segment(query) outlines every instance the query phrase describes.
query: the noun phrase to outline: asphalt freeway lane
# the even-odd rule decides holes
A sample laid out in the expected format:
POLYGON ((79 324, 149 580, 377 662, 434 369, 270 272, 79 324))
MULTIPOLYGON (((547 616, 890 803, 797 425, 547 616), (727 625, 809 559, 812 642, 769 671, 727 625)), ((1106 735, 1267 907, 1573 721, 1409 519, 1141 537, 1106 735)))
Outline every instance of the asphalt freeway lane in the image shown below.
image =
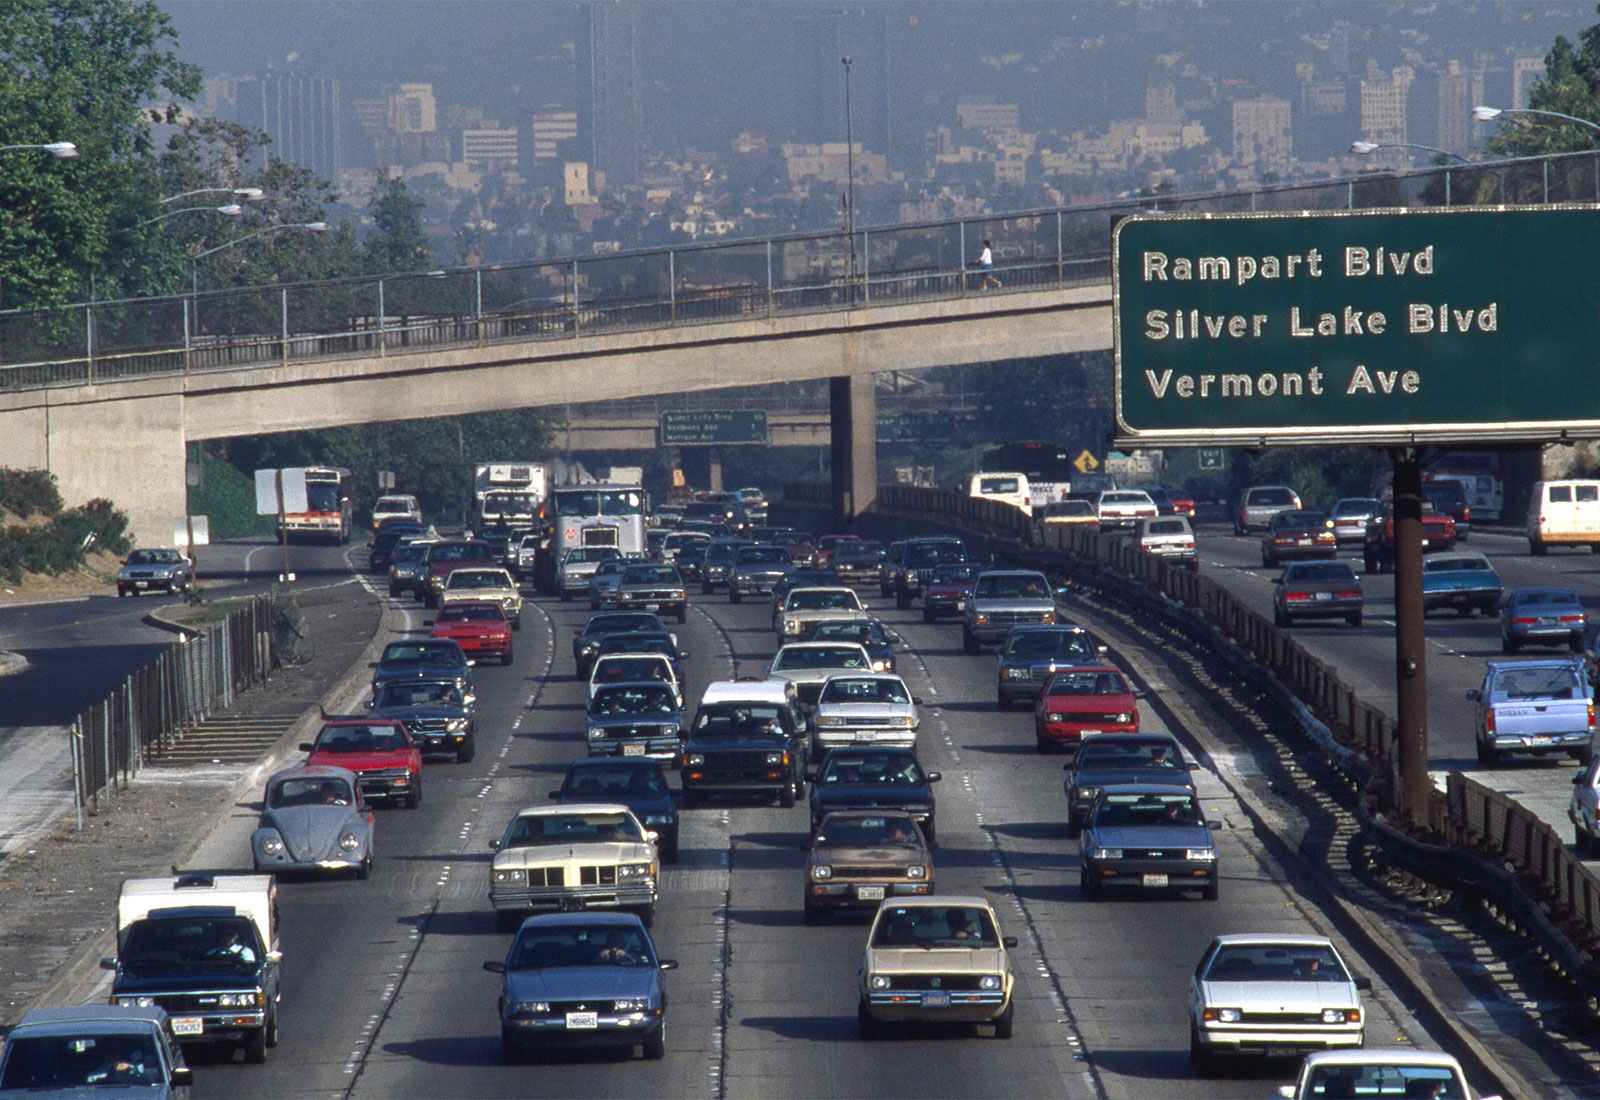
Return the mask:
MULTIPOLYGON (((284 997, 281 1041, 264 1066, 197 1057, 198 1096, 882 1096, 1270 1096, 1293 1070, 1282 1064, 1217 1080, 1196 1080, 1189 1071, 1184 995, 1188 974, 1213 934, 1249 930, 1334 931, 1269 857, 1234 799, 1238 776, 1220 755, 1198 779, 1209 815, 1223 820, 1221 900, 1132 896, 1087 903, 1078 894, 1076 844, 1065 837, 1061 758, 1034 752, 1030 713, 994 710, 994 656, 966 657, 954 622, 931 626, 874 598, 876 610, 905 637, 900 671, 925 702, 920 752, 927 767, 940 771, 938 889, 990 895, 1007 934, 1017 935, 1018 1020, 1014 1039, 919 1033, 867 1044, 855 1035, 855 976, 866 928, 857 920, 806 928, 799 909, 807 810, 729 802, 685 813, 681 863, 667 867, 654 932, 661 953, 682 965, 669 974, 668 1054, 662 1062, 562 1055, 531 1066, 506 1066, 499 1051, 495 977, 481 968, 506 950, 485 899, 489 844, 517 808, 545 802, 567 762, 583 752, 583 685, 572 679, 571 637, 588 615, 586 606, 539 600, 526 610, 514 665, 478 670, 479 752, 471 764, 428 763, 421 808, 378 810, 377 865, 370 881, 283 882, 284 997)), ((775 648, 764 604, 730 605, 721 598, 697 599, 683 628, 691 700, 713 679, 759 672, 775 648)), ((1435 1045, 1381 981, 1369 1005, 1369 1042, 1435 1045)), ((244 868, 259 795, 253 793, 209 839, 200 863, 244 868)), ((408 602, 410 629, 421 629, 425 613, 408 602)), ((1145 707, 1146 728, 1162 728, 1158 708, 1145 707)))

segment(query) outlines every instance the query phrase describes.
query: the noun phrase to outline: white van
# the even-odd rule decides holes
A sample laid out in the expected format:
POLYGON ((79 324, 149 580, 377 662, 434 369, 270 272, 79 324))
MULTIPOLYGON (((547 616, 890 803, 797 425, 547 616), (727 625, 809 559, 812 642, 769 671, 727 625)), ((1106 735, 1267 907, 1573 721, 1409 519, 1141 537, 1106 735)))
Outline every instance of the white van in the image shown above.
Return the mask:
POLYGON ((1033 508, 1031 488, 1027 474, 1018 472, 988 472, 972 475, 969 485, 969 497, 995 500, 1010 504, 1031 517, 1033 508))
POLYGON ((1600 553, 1600 480, 1560 480, 1535 482, 1527 516, 1527 535, 1533 555, 1543 555, 1551 545, 1587 545, 1600 553))
POLYGON ((415 496, 407 494, 396 494, 379 497, 372 510, 372 522, 374 530, 386 519, 408 519, 420 524, 422 519, 422 514, 418 500, 415 496))

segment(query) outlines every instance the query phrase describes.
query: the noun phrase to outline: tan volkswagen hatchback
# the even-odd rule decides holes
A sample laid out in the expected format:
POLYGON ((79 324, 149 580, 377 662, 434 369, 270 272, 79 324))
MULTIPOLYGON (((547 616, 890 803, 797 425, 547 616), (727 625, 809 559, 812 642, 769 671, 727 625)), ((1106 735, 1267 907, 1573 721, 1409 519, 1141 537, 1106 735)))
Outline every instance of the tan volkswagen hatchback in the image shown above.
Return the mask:
POLYGON ((942 1023, 993 1024, 995 1037, 1009 1040, 1013 1029, 1013 980, 1009 952, 1018 944, 1015 936, 1002 936, 992 905, 980 896, 936 896, 884 900, 874 918, 860 968, 858 1019, 862 1039, 875 1039, 894 1023, 942 1023))

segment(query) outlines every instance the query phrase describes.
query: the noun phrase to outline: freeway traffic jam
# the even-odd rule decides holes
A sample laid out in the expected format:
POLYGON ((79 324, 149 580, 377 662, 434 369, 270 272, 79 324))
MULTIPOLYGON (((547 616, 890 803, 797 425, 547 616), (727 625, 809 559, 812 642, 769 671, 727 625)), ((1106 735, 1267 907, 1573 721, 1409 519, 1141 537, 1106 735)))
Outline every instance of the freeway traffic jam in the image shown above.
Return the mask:
MULTIPOLYGON (((769 524, 758 493, 718 494, 651 513, 636 486, 573 486, 560 506, 574 542, 553 561, 528 560, 521 539, 443 535, 405 514, 381 524, 369 548, 352 554, 402 624, 351 697, 266 778, 253 812, 205 838, 192 869, 126 881, 100 1003, 156 1010, 179 1053, 119 1081, 190 1078, 204 1095, 281 1095, 329 1087, 351 1095, 691 1094, 746 1095, 1481 1095, 1392 983, 1392 966, 1307 898, 1305 869, 1283 864, 1241 798, 1253 771, 1181 696, 1157 655, 1077 621, 1064 579, 983 559, 964 538, 928 531, 893 541, 769 524)), ((1523 736, 1493 706, 1528 693, 1492 681, 1479 690, 1492 736, 1523 736)), ((1292 560, 1301 537, 1270 518, 1260 555, 1292 560)), ((1557 740, 1491 744, 1511 764, 1521 750, 1577 751, 1557 740)), ((1587 697, 1588 669, 1556 654, 1522 664, 1569 670, 1587 697)), ((1116 518, 1132 535, 1172 515, 1147 516, 1116 518)), ((1191 534, 1184 554, 1206 570, 1191 534)))

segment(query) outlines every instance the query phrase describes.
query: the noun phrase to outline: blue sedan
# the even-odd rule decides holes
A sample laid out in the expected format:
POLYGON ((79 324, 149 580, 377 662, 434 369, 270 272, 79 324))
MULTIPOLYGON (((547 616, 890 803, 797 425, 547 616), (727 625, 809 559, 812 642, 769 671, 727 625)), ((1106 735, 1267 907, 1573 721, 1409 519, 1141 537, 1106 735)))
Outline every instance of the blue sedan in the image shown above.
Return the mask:
POLYGON ((1501 579, 1487 558, 1479 552, 1443 551, 1422 555, 1422 592, 1424 613, 1443 608, 1454 608, 1461 616, 1475 613, 1494 614, 1499 606, 1503 588, 1501 579))
POLYGON ((1503 653, 1516 654, 1523 645, 1567 646, 1574 652, 1582 652, 1587 616, 1575 591, 1567 588, 1539 587, 1516 589, 1508 593, 1499 610, 1503 653))
POLYGON ((637 916, 628 913, 586 912, 536 915, 522 923, 504 959, 484 962, 484 970, 504 975, 499 1001, 503 1053, 508 1062, 517 1062, 533 1050, 552 1047, 642 1047, 645 1059, 664 1058, 666 994, 661 973, 677 967, 677 961, 659 958, 649 934, 637 916))

